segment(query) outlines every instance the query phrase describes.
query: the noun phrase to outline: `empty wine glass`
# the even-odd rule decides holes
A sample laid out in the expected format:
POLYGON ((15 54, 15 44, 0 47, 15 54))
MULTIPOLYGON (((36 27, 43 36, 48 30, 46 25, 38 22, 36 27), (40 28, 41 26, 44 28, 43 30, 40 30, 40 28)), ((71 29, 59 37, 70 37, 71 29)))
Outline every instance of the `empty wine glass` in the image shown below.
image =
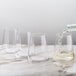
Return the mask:
POLYGON ((16 29, 13 32, 14 32, 14 35, 13 35, 14 38, 13 38, 12 43, 14 43, 14 45, 12 46, 13 48, 12 49, 13 49, 13 53, 15 53, 15 57, 17 58, 15 60, 26 60, 27 57, 27 54, 26 54, 27 52, 26 51, 27 51, 27 48, 25 49, 22 48, 22 43, 21 43, 21 35, 19 31, 16 30, 16 29), (14 47, 13 46, 14 46, 14 47))
POLYGON ((5 63, 11 61, 10 59, 14 58, 14 56, 12 54, 9 58, 9 55, 6 53, 8 53, 13 50, 10 50, 10 46, 9 37, 9 32, 8 28, 4 28, 6 29, 3 29, 2 38, 2 49, 0 53, 0 63, 5 63))
POLYGON ((28 32, 28 59, 32 61, 42 61, 47 59, 49 58, 45 55, 46 56, 43 55, 46 50, 46 45, 47 47, 46 40, 44 32, 43 34, 41 33, 32 33, 28 32))
POLYGON ((7 28, 6 27, 3 31, 3 36, 2 45, 2 49, 0 53, 1 64, 2 63, 9 62, 19 60, 24 60, 22 59, 23 57, 24 56, 25 56, 24 52, 21 46, 21 38, 19 32, 15 29, 11 29, 11 30, 7 28), (3 62, 3 60, 4 60, 4 61, 3 62))
POLYGON ((21 41, 20 36, 15 28, 15 30, 9 30, 7 27, 5 30, 4 28, 3 35, 3 49, 5 52, 10 54, 11 53, 15 53, 19 51, 20 48, 21 50, 21 41))

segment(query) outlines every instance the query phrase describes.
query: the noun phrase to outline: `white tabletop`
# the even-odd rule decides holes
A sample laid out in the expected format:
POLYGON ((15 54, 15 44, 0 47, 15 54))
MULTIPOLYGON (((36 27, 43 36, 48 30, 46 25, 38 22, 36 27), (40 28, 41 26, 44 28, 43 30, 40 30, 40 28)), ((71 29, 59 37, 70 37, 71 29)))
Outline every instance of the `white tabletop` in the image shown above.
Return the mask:
MULTIPOLYGON (((0 76, 60 76, 58 75, 64 76, 64 74, 62 73, 57 72, 62 69, 60 67, 56 67, 52 62, 53 61, 49 60, 41 62, 27 62, 26 58, 25 60, 21 61, 13 62, 2 64, 0 66, 0 76)), ((47 58, 45 57, 51 58, 54 54, 54 50, 55 52, 54 47, 55 46, 48 46, 48 48, 49 50, 42 52, 42 57, 44 57, 47 58)), ((70 72, 71 73, 69 70, 68 73, 70 72)))

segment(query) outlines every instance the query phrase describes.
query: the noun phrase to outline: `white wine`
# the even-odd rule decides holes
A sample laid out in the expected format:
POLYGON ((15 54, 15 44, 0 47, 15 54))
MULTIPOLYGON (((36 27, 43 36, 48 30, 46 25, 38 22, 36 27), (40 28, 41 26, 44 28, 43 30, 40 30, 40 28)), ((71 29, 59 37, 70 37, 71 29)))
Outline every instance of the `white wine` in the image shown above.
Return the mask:
POLYGON ((62 51, 58 53, 52 58, 56 61, 55 62, 57 65, 68 66, 72 64, 74 59, 74 54, 75 53, 71 52, 62 51))
POLYGON ((58 53, 53 57, 57 60, 69 61, 73 59, 74 57, 74 53, 72 52, 68 52, 62 51, 58 53))

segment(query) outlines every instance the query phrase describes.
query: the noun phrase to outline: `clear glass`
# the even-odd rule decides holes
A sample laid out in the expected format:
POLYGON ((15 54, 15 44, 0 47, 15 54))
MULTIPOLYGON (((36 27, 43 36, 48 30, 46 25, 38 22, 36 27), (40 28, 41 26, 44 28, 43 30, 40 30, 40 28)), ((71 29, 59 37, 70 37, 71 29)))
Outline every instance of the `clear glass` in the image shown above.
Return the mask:
POLYGON ((73 65, 75 57, 73 45, 72 32, 70 28, 66 30, 65 30, 61 33, 57 34, 55 46, 55 54, 53 58, 55 66, 56 65, 62 67, 62 68, 64 72, 65 68, 67 68, 73 65))
POLYGON ((33 61, 33 62, 36 61, 42 61, 48 59, 46 55, 45 56, 43 55, 44 53, 47 49, 46 48, 47 44, 46 41, 45 34, 37 33, 32 33, 28 32, 28 60, 33 61))
POLYGON ((3 41, 2 39, 2 43, 1 47, 2 45, 2 50, 0 52, 0 63, 13 62, 11 61, 24 60, 22 59, 25 55, 24 52, 21 46, 21 38, 19 32, 15 29, 11 29, 11 30, 7 28, 6 27, 3 31, 3 36, 2 37, 3 41))
POLYGON ((11 30, 7 29, 4 29, 3 32, 3 48, 4 52, 11 54, 14 53, 18 52, 21 48, 21 39, 19 34, 17 30, 15 29, 11 30))

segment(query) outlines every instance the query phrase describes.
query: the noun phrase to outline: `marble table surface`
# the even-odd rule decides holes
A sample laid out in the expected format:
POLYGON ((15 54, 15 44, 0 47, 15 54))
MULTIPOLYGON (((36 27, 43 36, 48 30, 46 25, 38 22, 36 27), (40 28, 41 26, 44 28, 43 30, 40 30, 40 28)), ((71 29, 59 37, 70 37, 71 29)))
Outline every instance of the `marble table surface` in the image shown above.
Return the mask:
MULTIPOLYGON (((0 76, 74 76, 75 75, 76 76, 75 74, 76 72, 75 70, 76 68, 72 69, 72 67, 65 71, 69 72, 67 73, 62 72, 62 69, 61 68, 54 65, 51 59, 51 58, 54 54, 55 50, 54 51, 54 46, 48 46, 48 48, 49 50, 42 52, 41 56, 46 58, 50 58, 49 59, 41 61, 35 62, 27 61, 27 59, 23 59, 22 61, 18 61, 7 63, 3 64, 5 63, 1 64, 0 65, 0 76), (72 70, 74 71, 71 71, 72 70), (72 74, 74 75, 71 75, 72 74)), ((73 68, 75 66, 74 64, 73 68)))

